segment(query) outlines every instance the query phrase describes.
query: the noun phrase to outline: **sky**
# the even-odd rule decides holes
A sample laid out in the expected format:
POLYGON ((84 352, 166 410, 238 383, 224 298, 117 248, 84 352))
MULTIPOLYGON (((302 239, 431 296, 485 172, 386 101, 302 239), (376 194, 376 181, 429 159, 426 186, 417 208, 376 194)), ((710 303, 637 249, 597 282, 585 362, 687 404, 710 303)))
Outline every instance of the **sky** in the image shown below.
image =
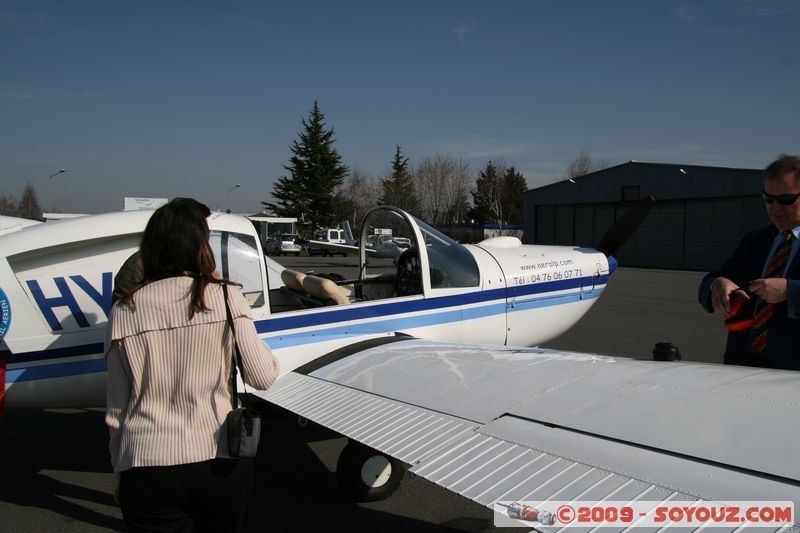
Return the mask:
POLYGON ((20 198, 27 182, 35 186, 43 210, 90 214, 122 209, 123 197, 194 197, 215 209, 257 213, 291 156, 289 148, 317 99, 345 164, 371 178, 386 176, 397 144, 413 164, 440 153, 465 160, 475 174, 491 159, 519 169, 531 188, 563 179, 567 165, 583 150, 596 162, 613 166, 630 160, 762 169, 780 153, 800 153, 800 0, 594 1, 315 1, 295 2, 231 1, 0 0, 0 195, 20 198))

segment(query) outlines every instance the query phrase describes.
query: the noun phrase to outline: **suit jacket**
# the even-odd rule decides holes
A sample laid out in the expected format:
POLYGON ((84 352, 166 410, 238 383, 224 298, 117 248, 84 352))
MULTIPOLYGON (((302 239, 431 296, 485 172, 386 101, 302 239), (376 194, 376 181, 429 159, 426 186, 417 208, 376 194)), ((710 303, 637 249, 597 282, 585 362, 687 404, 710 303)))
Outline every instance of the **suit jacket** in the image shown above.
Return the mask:
MULTIPOLYGON (((726 260, 718 270, 705 276, 700 284, 698 295, 699 302, 709 313, 714 311, 711 302, 711 285, 716 278, 721 276, 730 279, 747 292, 750 298, 741 309, 739 316, 752 316, 757 298, 747 290, 750 280, 761 278, 769 252, 778 232, 772 224, 753 230, 743 237, 733 256, 726 260)), ((776 305, 775 312, 768 324, 768 343, 766 349, 770 368, 800 370, 800 251, 793 258, 785 273, 788 283, 788 297, 786 301, 776 305)), ((750 329, 742 332, 729 332, 724 357, 724 364, 742 364, 750 339, 750 329)))

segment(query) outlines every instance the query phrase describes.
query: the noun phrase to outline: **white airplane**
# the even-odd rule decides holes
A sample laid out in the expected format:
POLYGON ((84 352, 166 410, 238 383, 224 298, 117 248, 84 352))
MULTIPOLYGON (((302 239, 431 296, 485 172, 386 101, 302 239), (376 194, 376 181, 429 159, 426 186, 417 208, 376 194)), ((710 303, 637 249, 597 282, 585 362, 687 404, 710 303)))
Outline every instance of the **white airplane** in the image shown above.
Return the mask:
POLYGON ((27 227, 41 223, 40 221, 15 217, 0 215, 0 235, 13 232, 19 231, 27 227))
MULTIPOLYGON (((216 212, 207 219, 212 233, 211 243, 222 277, 238 281, 250 303, 257 330, 278 356, 286 373, 335 350, 363 340, 400 334, 426 339, 531 346, 550 340, 567 330, 588 310, 602 292, 613 267, 604 254, 593 249, 522 245, 516 238, 496 238, 471 246, 458 244, 426 224, 397 208, 379 207, 366 215, 361 234, 376 226, 393 229, 393 234, 413 235, 416 245, 402 253, 396 267, 385 261, 367 260, 364 237, 360 241, 358 262, 338 276, 339 282, 286 269, 263 254, 255 227, 245 218, 216 212)), ((7 358, 5 399, 7 406, 102 405, 105 383, 102 347, 111 300, 113 276, 136 247, 152 211, 129 211, 90 216, 33 226, 0 238, 0 298, 8 312, 1 327, 3 354, 7 358)))
MULTIPOLYGON (((499 237, 474 245, 461 245, 399 209, 380 206, 366 215, 362 229, 357 263, 338 281, 287 270, 263 255, 256 230, 245 218, 216 213, 209 218, 213 247, 222 276, 241 282, 259 333, 281 361, 282 375, 270 390, 257 393, 263 398, 350 438, 340 457, 337 474, 343 486, 359 500, 387 497, 398 486, 407 463, 411 472, 490 507, 503 501, 588 500, 728 501, 779 500, 800 503, 800 462, 789 444, 797 439, 796 409, 800 402, 800 373, 726 366, 646 361, 527 348, 548 341, 570 328, 597 300, 616 266, 611 254, 637 226, 648 209, 640 207, 621 219, 595 249, 522 244, 514 237, 499 237), (394 234, 411 234, 414 245, 399 256, 396 267, 366 259, 366 237, 370 227, 392 228, 394 234)), ((136 248, 150 212, 141 211, 100 215, 33 227, 0 237, 0 357, 5 360, 6 408, 103 405, 105 385, 103 345, 115 271, 136 248)))

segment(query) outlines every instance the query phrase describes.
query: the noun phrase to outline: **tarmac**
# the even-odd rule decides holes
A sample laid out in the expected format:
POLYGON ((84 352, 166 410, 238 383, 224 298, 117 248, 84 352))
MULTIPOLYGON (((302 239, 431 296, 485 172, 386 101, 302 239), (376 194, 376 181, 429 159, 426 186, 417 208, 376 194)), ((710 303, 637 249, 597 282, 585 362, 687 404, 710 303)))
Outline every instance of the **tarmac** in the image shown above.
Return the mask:
MULTIPOLYGON (((292 414, 273 408, 268 415, 267 430, 256 461, 257 483, 247 516, 245 531, 412 531, 493 531, 491 510, 408 474, 396 492, 385 501, 355 505, 338 491, 335 473, 336 460, 346 440, 312 423, 302 428, 292 414)), ((53 409, 6 412, 0 438, 0 531, 30 532, 91 532, 126 531, 119 510, 115 505, 107 448, 107 434, 101 409, 53 409)), ((612 277, 604 295, 575 327, 544 347, 566 350, 651 359, 655 342, 671 342, 679 347, 683 360, 720 363, 725 337, 721 318, 705 313, 696 302, 696 288, 703 274, 696 272, 620 268, 612 277)))

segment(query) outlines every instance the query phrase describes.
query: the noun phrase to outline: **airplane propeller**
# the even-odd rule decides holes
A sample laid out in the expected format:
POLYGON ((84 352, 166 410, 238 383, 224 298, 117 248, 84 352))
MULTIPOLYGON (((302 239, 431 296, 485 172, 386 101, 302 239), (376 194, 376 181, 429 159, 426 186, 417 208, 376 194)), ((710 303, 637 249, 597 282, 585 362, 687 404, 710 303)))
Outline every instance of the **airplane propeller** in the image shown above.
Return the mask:
POLYGON ((630 208, 615 222, 602 238, 595 248, 607 256, 613 255, 630 237, 644 220, 653 206, 655 201, 652 195, 648 195, 630 208))

